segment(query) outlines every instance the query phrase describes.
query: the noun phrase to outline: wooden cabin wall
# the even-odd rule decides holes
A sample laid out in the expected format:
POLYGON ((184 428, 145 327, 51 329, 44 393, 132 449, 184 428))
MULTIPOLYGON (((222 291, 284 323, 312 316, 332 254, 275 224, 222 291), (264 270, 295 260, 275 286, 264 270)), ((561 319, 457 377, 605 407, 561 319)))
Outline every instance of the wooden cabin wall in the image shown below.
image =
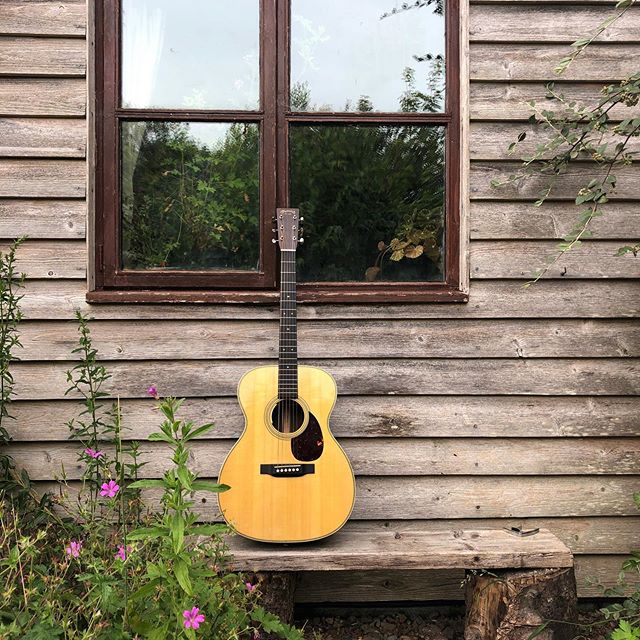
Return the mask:
MULTIPOLYGON (((470 52, 470 303, 453 305, 305 306, 300 310, 300 356, 325 368, 336 377, 340 394, 332 425, 352 459, 358 478, 358 497, 351 527, 433 528, 547 526, 576 552, 581 596, 596 596, 601 592, 585 582, 588 575, 612 584, 625 553, 640 546, 640 520, 631 495, 640 488, 639 389, 640 258, 614 256, 618 246, 639 235, 640 172, 636 166, 620 169, 618 198, 594 225, 595 236, 551 267, 548 278, 528 290, 521 286, 546 259, 577 216, 571 198, 588 167, 570 169, 552 203, 535 209, 536 186, 493 190, 490 179, 507 175, 518 164, 505 148, 526 125, 528 98, 541 99, 553 68, 573 40, 588 32, 614 9, 611 2, 500 0, 471 3, 469 18, 470 52)), ((30 237, 20 251, 20 268, 27 272, 20 358, 13 368, 16 382, 12 454, 43 487, 64 468, 70 479, 80 475, 74 446, 68 442, 65 421, 78 411, 77 402, 65 396, 65 371, 71 367, 76 335, 74 308, 90 314, 95 343, 113 375, 108 388, 121 397, 130 438, 143 439, 159 422, 144 389, 154 382, 162 393, 188 397, 184 414, 219 424, 212 436, 193 445, 193 462, 202 475, 213 476, 243 423, 233 395, 240 375, 249 368, 277 356, 277 308, 262 306, 86 304, 87 283, 87 70, 86 5, 76 0, 2 0, 0 8, 0 234, 3 243, 24 233, 30 237)), ((462 598, 457 574, 374 573, 303 577, 299 596, 305 601, 462 598)), ((602 81, 615 80, 636 69, 640 53, 640 8, 633 9, 571 67, 561 85, 569 96, 594 99, 602 81)), ((167 462, 164 447, 144 443, 149 462, 143 473, 156 476, 167 462)), ((199 502, 204 518, 216 516, 213 502, 199 502)), ((534 143, 529 135, 522 151, 534 143)))

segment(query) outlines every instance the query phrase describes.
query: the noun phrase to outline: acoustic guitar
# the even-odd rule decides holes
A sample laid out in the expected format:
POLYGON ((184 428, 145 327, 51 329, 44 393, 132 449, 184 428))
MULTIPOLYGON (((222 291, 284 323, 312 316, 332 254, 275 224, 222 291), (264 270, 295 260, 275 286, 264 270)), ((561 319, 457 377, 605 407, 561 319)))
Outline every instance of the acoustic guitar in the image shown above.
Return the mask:
POLYGON ((279 365, 258 367, 246 373, 239 382, 237 396, 245 417, 245 430, 225 460, 219 475, 219 481, 230 486, 230 490, 219 495, 220 509, 227 523, 242 536, 259 541, 281 543, 305 542, 325 538, 340 529, 351 513, 355 497, 355 482, 350 462, 330 431, 329 418, 336 399, 336 385, 331 375, 320 368, 297 365, 296 258, 301 218, 297 209, 278 209, 276 217, 281 266, 279 365))

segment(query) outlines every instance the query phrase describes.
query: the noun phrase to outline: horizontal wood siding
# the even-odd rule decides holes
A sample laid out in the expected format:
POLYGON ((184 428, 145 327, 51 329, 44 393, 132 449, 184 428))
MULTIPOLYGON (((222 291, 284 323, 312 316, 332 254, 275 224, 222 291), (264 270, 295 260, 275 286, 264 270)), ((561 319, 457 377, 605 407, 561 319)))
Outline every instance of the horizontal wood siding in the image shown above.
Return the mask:
MULTIPOLYGON (((614 0, 485 0, 471 2, 469 21, 470 57, 470 299, 469 304, 305 305, 300 308, 300 354, 304 363, 320 365, 335 375, 340 393, 332 426, 349 454, 358 477, 358 499, 350 527, 363 530, 381 527, 399 531, 511 526, 548 527, 576 552, 580 594, 598 596, 587 575, 612 585, 625 552, 640 545, 640 518, 631 495, 640 488, 640 330, 640 258, 614 256, 619 245, 640 236, 640 172, 635 165, 618 170, 618 190, 605 215, 593 224, 594 237, 553 265, 545 280, 528 289, 522 286, 553 252, 576 218, 575 191, 597 167, 585 161, 560 178, 546 206, 532 207, 544 185, 541 181, 495 189, 490 180, 507 177, 544 136, 527 124, 529 99, 546 106, 544 83, 554 79, 553 69, 571 42, 597 26, 612 10, 614 0), (506 147, 523 130, 528 136, 512 155, 506 147)), ((19 252, 19 267, 26 272, 21 359, 14 367, 17 394, 11 451, 43 489, 65 470, 73 492, 81 470, 64 424, 78 413, 78 400, 65 394, 76 333, 74 309, 92 315, 94 341, 113 376, 106 389, 121 398, 128 438, 143 440, 146 476, 158 476, 168 464, 165 448, 145 441, 159 418, 144 390, 154 382, 162 393, 188 397, 183 414, 196 421, 216 421, 215 432, 193 443, 193 463, 204 476, 214 478, 224 454, 242 430, 243 419, 234 397, 237 380, 251 366, 274 362, 278 311, 274 305, 137 304, 87 304, 87 172, 86 5, 79 0, 6 0, 0 4, 0 247, 21 234, 30 236, 19 252)), ((462 598, 456 572, 386 572, 301 575, 300 598, 310 602, 462 598)), ((640 8, 635 8, 559 79, 558 88, 570 99, 589 104, 596 100, 602 83, 631 73, 640 54, 640 8)), ((201 518, 217 518, 215 501, 197 496, 201 518)), ((616 121, 635 111, 620 107, 610 114, 616 121)))

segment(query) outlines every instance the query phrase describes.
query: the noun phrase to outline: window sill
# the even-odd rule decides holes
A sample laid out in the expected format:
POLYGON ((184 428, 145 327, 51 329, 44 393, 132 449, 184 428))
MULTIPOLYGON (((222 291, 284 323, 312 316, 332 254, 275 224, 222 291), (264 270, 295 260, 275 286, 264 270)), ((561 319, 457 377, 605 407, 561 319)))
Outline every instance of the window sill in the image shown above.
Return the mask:
MULTIPOLYGON (((416 303, 466 303, 469 299, 468 293, 447 285, 427 288, 423 287, 364 287, 347 289, 320 285, 299 285, 297 295, 297 302, 303 303, 345 304, 416 303)), ((226 303, 243 304, 278 304, 280 296, 278 291, 266 290, 100 290, 87 292, 86 299, 88 303, 103 304, 119 303, 142 304, 166 303, 177 304, 222 304, 226 303)))

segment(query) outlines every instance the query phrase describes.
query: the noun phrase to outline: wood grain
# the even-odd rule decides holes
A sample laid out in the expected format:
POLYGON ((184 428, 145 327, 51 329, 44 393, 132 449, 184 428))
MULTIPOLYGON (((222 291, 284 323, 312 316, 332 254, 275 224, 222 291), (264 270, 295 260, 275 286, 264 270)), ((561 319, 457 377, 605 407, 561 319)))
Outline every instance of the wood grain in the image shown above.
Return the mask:
MULTIPOLYGON (((337 437, 387 438, 450 437, 454 438, 481 437, 523 438, 635 437, 640 430, 640 397, 564 397, 454 396, 342 396, 338 397, 332 420, 332 430, 337 437)), ((11 412, 15 419, 6 421, 6 427, 17 442, 67 441, 68 436, 67 421, 77 417, 82 408, 75 400, 21 401, 13 403, 11 412)), ((244 419, 236 398, 192 398, 182 406, 181 416, 198 424, 214 421, 216 426, 207 438, 238 438, 244 425, 244 419)), ((125 439, 144 440, 158 428, 159 418, 155 400, 150 399, 122 400, 123 421, 127 429, 124 434, 125 439)))
MULTIPOLYGON (((47 278, 54 279, 67 278, 84 279, 86 274, 86 243, 79 241, 70 241, 62 243, 51 241, 28 241, 19 247, 17 254, 16 267, 17 272, 25 272, 28 278, 47 278)), ((0 251, 6 251, 7 243, 0 243, 0 251)))
MULTIPOLYGON (((346 360, 303 361, 303 363, 323 368, 335 376, 340 394, 355 395, 584 395, 633 395, 640 392, 640 359, 566 359, 551 359, 514 359, 346 360)), ((269 361, 204 361, 113 362, 109 367, 112 377, 105 388, 106 392, 125 398, 143 398, 150 383, 156 383, 161 394, 182 397, 235 396, 236 386, 243 373, 254 367, 273 363, 269 361)), ((68 386, 65 372, 71 365, 67 363, 36 363, 16 362, 14 368, 16 400, 62 399, 68 386)))
POLYGON ((566 253, 554 264, 549 263, 559 254, 558 243, 549 241, 528 242, 520 241, 477 241, 470 244, 471 277, 492 279, 497 278, 520 278, 531 280, 535 272, 549 265, 545 278, 624 278, 637 279, 640 275, 640 261, 636 260, 632 253, 621 256, 616 255, 620 246, 625 243, 610 241, 585 241, 579 246, 566 253))
MULTIPOLYGON (((569 44, 591 32, 601 23, 613 13, 609 6, 573 6, 570 10, 570 19, 566 6, 538 6, 518 3, 491 5, 479 4, 470 6, 469 36, 470 42, 510 42, 565 43, 569 44)), ((640 41, 640 11, 634 7, 602 34, 598 41, 621 43, 640 41)))
POLYGON ((85 237, 85 224, 87 212, 87 204, 81 200, 52 200, 0 199, 0 238, 9 239, 25 235, 32 239, 81 239, 85 237))
POLYGON ((86 69, 86 60, 87 56, 86 43, 83 39, 35 37, 13 37, 1 36, 0 41, 0 75, 19 76, 84 76, 86 69))
MULTIPOLYGON (((545 85, 556 78, 550 76, 543 82, 521 82, 515 83, 493 82, 472 82, 470 86, 470 115, 472 120, 485 120, 498 122, 515 120, 526 121, 533 112, 527 103, 532 100, 542 108, 562 112, 555 101, 547 100, 545 85)), ((570 83, 564 81, 556 83, 556 90, 561 92, 568 101, 576 101, 582 106, 591 108, 597 104, 601 96, 602 83, 570 83)), ((609 114, 614 121, 634 116, 634 107, 616 106, 609 114)))
MULTIPOLYGON (((520 476, 614 475, 634 475, 640 467, 640 439, 607 437, 603 439, 549 438, 410 438, 343 438, 340 442, 358 476, 506 476, 516 474, 520 476)), ((10 444, 6 450, 27 471, 33 480, 47 480, 61 475, 63 466, 67 479, 80 480, 87 465, 77 460, 82 448, 76 443, 45 443, 10 444)), ((277 455, 269 449, 270 434, 262 423, 242 438, 230 461, 239 467, 242 459, 242 479, 257 475, 260 463, 295 463, 289 447, 283 448, 281 442, 277 443, 282 451, 277 455), (257 447, 257 453, 247 453, 250 446, 257 447)), ((210 476, 218 473, 236 440, 201 440, 191 445, 190 462, 197 474, 210 476)), ((171 465, 171 453, 163 443, 141 443, 141 459, 146 465, 141 471, 141 478, 160 478, 171 465)), ((239 486, 239 482, 228 478, 221 478, 226 484, 239 486)), ((113 449, 105 444, 102 448, 113 457, 113 449)), ((258 518, 262 510, 257 507, 251 517, 258 518)), ((248 490, 249 481, 243 481, 242 488, 248 490)), ((254 496, 262 493, 254 490, 254 496)), ((295 502, 296 496, 288 496, 295 502)), ((262 407, 260 418, 265 414, 262 407)))
MULTIPOLYGON (((574 317, 595 318, 636 317, 640 315, 640 292, 636 283, 630 280, 606 281, 602 280, 542 281, 527 289, 518 281, 502 281, 476 280, 471 283, 470 299, 467 304, 326 305, 300 304, 297 311, 300 319, 374 319, 485 318, 574 317)), ((76 308, 96 319, 133 319, 138 320, 169 319, 272 320, 278 318, 278 308, 272 305, 198 304, 87 304, 85 297, 87 286, 85 282, 60 280, 56 281, 28 281, 25 287, 22 308, 26 318, 70 320, 76 308)))
MULTIPOLYGON (((561 357, 617 357, 640 356, 640 331, 636 320, 406 320, 373 321, 299 321, 300 358, 361 358, 494 357, 498 358, 561 357)), ((95 344, 104 360, 123 360, 273 358, 278 354, 278 324, 274 321, 166 321, 155 322, 121 321, 93 321, 91 330, 95 344), (158 349, 158 335, 162 335, 162 350, 158 349)), ((68 360, 77 344, 77 328, 74 322, 49 322, 26 322, 21 327, 21 361, 68 360)))
POLYGON ((264 547, 238 537, 229 538, 229 545, 231 554, 230 569, 242 571, 288 571, 319 570, 325 572, 382 569, 400 570, 419 569, 452 569, 456 568, 475 569, 564 567, 573 566, 573 559, 570 551, 556 536, 544 529, 532 537, 517 537, 501 529, 491 530, 474 529, 457 531, 405 532, 399 536, 391 532, 367 532, 341 531, 322 543, 312 543, 303 547, 295 546, 264 547))
POLYGON ((44 160, 0 159, 0 197, 17 198, 84 198, 86 193, 86 165, 84 161, 78 160, 44 160))
MULTIPOLYGON (((536 153, 539 144, 548 142, 552 137, 551 133, 544 130, 542 126, 519 123, 491 122, 472 122, 470 129, 470 156, 472 160, 520 160, 531 156, 536 153), (510 144, 516 141, 521 134, 526 134, 526 138, 521 142, 509 153, 508 149, 510 144)), ((625 139, 621 136, 613 134, 603 136, 601 144, 608 144, 607 153, 613 154, 617 143, 625 139)), ((640 140, 632 137, 626 147, 629 152, 637 153, 640 149, 640 140)), ((540 109, 552 109, 552 104, 541 103, 540 109)), ((547 153, 544 157, 551 157, 552 153, 547 153)), ((560 150, 567 149, 563 146, 560 150)))
MULTIPOLYGON (((470 80, 475 81, 535 81, 548 82, 555 78, 554 69, 567 53, 567 47, 563 45, 508 43, 492 44, 472 43, 470 49, 470 80)), ((636 68, 633 61, 640 55, 640 46, 627 44, 601 44, 595 43, 588 47, 576 62, 571 65, 563 76, 563 80, 570 80, 606 82, 620 80, 634 73, 636 68)))
POLYGON ((15 78, 5 77, 0 84, 0 116, 73 117, 80 117, 85 115, 87 97, 86 84, 83 79, 71 78, 15 78))
MULTIPOLYGON (((500 162, 474 162, 471 169, 470 180, 470 196, 472 200, 536 200, 552 186, 549 199, 574 201, 577 194, 591 179, 604 177, 604 172, 593 163, 576 163, 563 174, 557 177, 555 181, 550 180, 549 176, 534 175, 523 182, 504 184, 493 188, 491 181, 495 179, 503 183, 512 175, 519 175, 521 171, 521 164, 500 162)), ((615 198, 640 200, 640 167, 636 165, 616 168, 615 174, 618 179, 615 198)))
POLYGON ((43 0, 39 1, 9 0, 3 0, 0 6, 0 35, 46 35, 83 37, 86 32, 86 3, 75 0, 43 0))
POLYGON ((346 531, 369 532, 379 530, 403 534, 406 531, 424 532, 476 528, 496 529, 504 527, 516 527, 526 531, 538 528, 547 528, 570 548, 574 554, 628 554, 630 550, 640 547, 640 516, 634 517, 523 518, 436 520, 423 520, 353 521, 344 526, 346 531))
MULTIPOLYGON (((637 512, 632 495, 637 490, 638 478, 633 476, 567 476, 545 477, 503 476, 432 476, 428 477, 412 476, 357 477, 356 503, 351 520, 419 519, 526 518, 624 516, 636 516, 637 512)), ((220 518, 216 499, 209 493, 196 492, 194 509, 202 520, 212 521, 220 518)), ((145 490, 144 500, 152 508, 159 508, 160 495, 157 490, 145 490)), ((58 491, 58 485, 50 482, 36 482, 33 487, 40 491, 58 491)), ((70 500, 76 501, 80 483, 70 482, 67 491, 70 500)))
POLYGON ((0 118, 0 155, 12 157, 57 158, 84 158, 86 153, 87 124, 83 119, 52 119, 0 118))
MULTIPOLYGON (((296 591, 296 601, 301 602, 366 602, 389 601, 403 602, 416 600, 421 601, 430 599, 451 600, 463 600, 464 592, 461 586, 464 576, 462 571, 382 571, 350 572, 332 572, 328 574, 310 571, 300 573, 296 591)), ((614 587, 622 561, 620 556, 576 556, 575 561, 579 597, 602 597, 602 588, 589 582, 587 578, 596 578, 606 587, 614 587)))
MULTIPOLYGON (((527 202, 475 201, 470 204, 470 231, 472 239, 563 239, 576 225, 581 208, 572 203, 550 202, 541 207, 536 207, 527 202)), ((609 203, 603 216, 595 218, 589 226, 595 239, 615 239, 623 243, 639 234, 640 212, 640 203, 618 201, 609 203)))

